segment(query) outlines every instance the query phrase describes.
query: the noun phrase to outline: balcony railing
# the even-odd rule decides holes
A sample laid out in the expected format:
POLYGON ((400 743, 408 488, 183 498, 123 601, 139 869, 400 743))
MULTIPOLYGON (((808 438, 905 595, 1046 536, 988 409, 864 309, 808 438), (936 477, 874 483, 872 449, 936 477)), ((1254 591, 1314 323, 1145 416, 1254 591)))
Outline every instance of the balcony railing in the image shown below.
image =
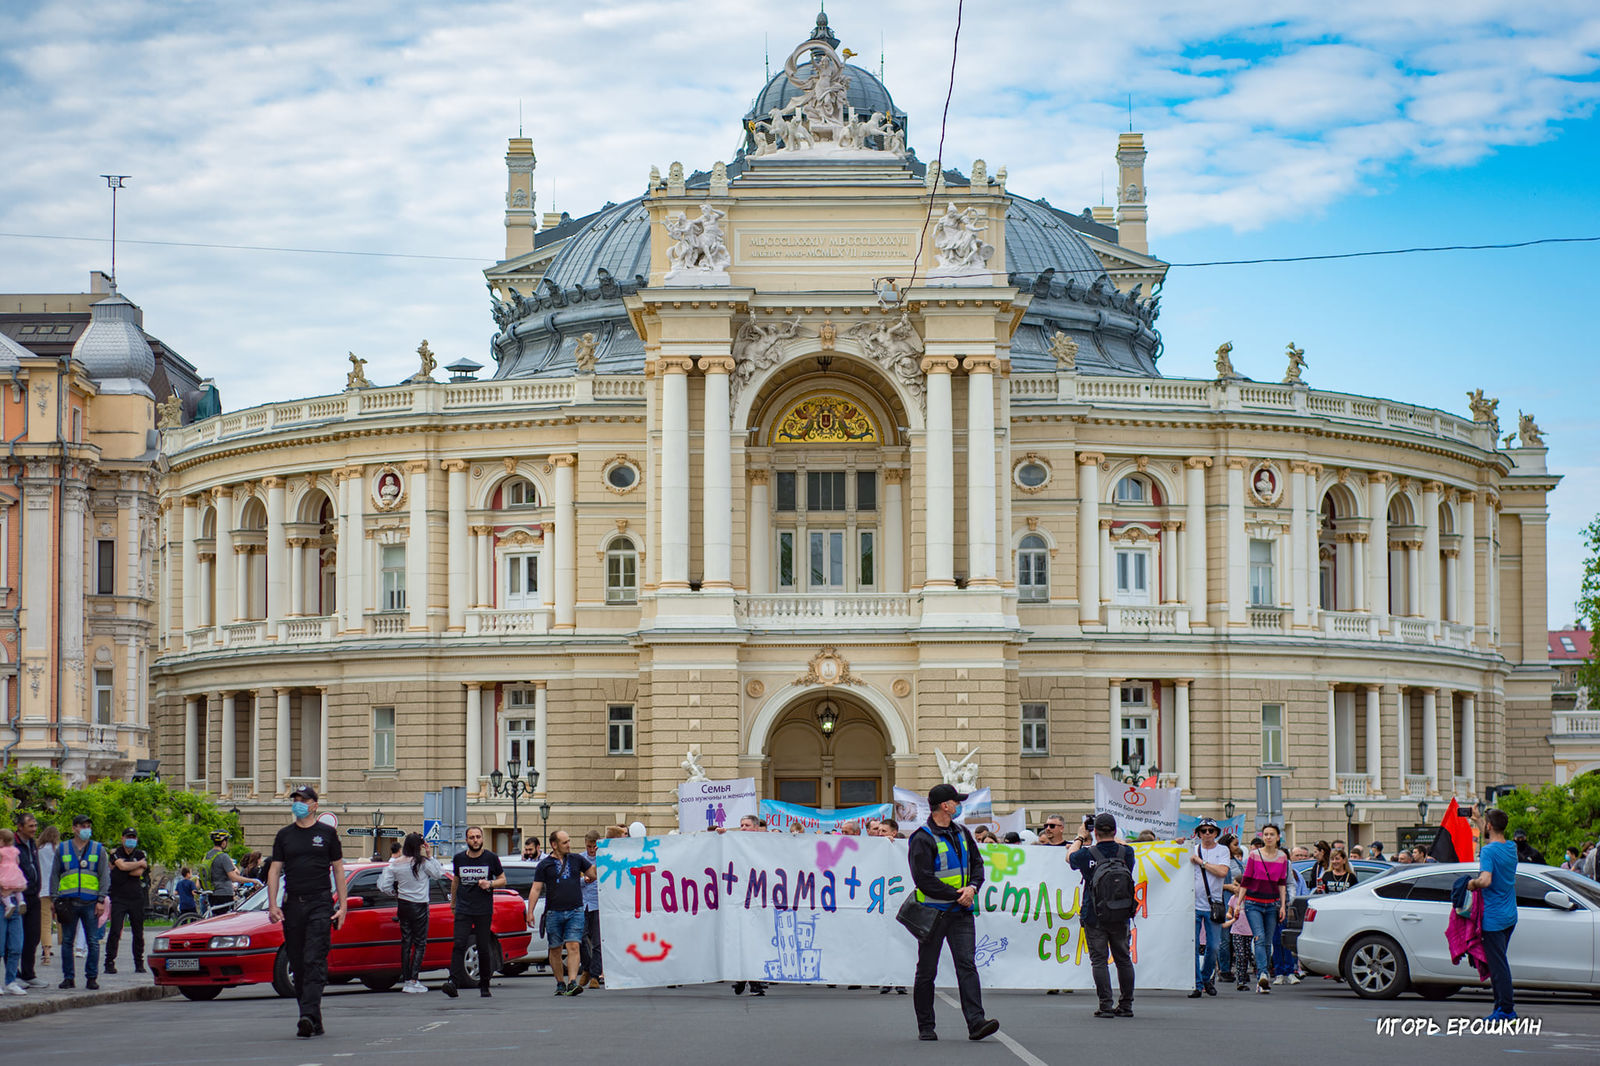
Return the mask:
POLYGON ((289 793, 303 785, 309 786, 315 789, 321 788, 322 780, 320 776, 310 776, 300 775, 287 777, 283 780, 285 794, 289 793))
POLYGON ((224 794, 223 798, 231 800, 242 800, 252 798, 257 784, 253 779, 245 778, 234 778, 224 781, 224 794))
POLYGON ((1473 642, 1474 630, 1472 626, 1450 622, 1446 622, 1441 625, 1443 643, 1453 647, 1462 648, 1470 648, 1473 642))
POLYGON ((1394 618, 1392 621, 1393 631, 1402 641, 1414 643, 1433 643, 1434 633, 1433 627, 1437 624, 1426 620, 1409 618, 1394 618))
POLYGON ((1404 774, 1403 781, 1405 790, 1404 795, 1408 798, 1422 799, 1427 797, 1432 790, 1432 782, 1426 774, 1404 774))
POLYGON ((209 649, 215 641, 214 627, 207 626, 190 629, 185 631, 186 647, 191 651, 209 649))
POLYGON ((1338 796, 1348 799, 1359 800, 1365 799, 1369 796, 1371 789, 1371 779, 1369 774, 1341 773, 1336 775, 1338 796))
POLYGON ((366 616, 368 634, 372 636, 387 637, 402 635, 406 632, 409 620, 409 613, 405 611, 383 611, 381 612, 369 612, 366 616))
POLYGON ((1585 711, 1581 712, 1559 711, 1553 713, 1553 731, 1557 736, 1592 738, 1600 738, 1600 713, 1585 711))
POLYGON ((1106 627, 1108 632, 1137 633, 1186 633, 1190 631, 1188 606, 1171 604, 1155 605, 1125 605, 1111 604, 1106 607, 1106 627))
POLYGON ((262 621, 247 621, 228 624, 222 627, 224 647, 241 647, 258 646, 264 643, 266 638, 266 623, 262 621))
POLYGON ((479 610, 467 612, 465 619, 465 630, 468 635, 519 635, 542 634, 549 632, 552 611, 546 607, 533 609, 479 610))
POLYGON ((291 617, 280 624, 280 641, 284 643, 308 643, 329 641, 333 638, 334 616, 291 617))
POLYGON ((1326 636, 1349 639, 1368 640, 1378 640, 1377 620, 1372 614, 1363 612, 1345 612, 1324 610, 1320 612, 1323 631, 1326 636))
POLYGON ((856 628, 903 628, 916 624, 920 614, 920 597, 914 594, 773 594, 739 596, 736 600, 736 611, 742 624, 753 629, 807 629, 829 627, 856 628))
POLYGON ((1452 796, 1459 801, 1469 802, 1475 799, 1472 778, 1455 776, 1452 779, 1452 796))
POLYGON ((1288 612, 1281 608, 1253 607, 1248 610, 1248 623, 1251 630, 1258 632, 1280 633, 1285 631, 1287 626, 1288 612))
POLYGON ((96 725, 89 727, 87 745, 91 751, 100 752, 116 752, 119 747, 118 733, 116 727, 111 725, 96 725))

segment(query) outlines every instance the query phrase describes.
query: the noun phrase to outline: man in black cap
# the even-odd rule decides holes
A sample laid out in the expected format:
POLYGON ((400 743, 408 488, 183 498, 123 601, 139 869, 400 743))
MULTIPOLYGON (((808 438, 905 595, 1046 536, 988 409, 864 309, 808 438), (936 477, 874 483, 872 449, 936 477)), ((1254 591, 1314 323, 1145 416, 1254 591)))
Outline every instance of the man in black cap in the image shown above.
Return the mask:
POLYGON ((123 831, 120 846, 111 852, 110 889, 111 908, 108 932, 105 943, 105 957, 102 973, 117 974, 115 964, 124 920, 131 926, 132 950, 135 973, 145 973, 144 959, 145 955, 144 926, 149 863, 145 853, 138 848, 138 830, 131 825, 123 831))
POLYGON ((1086 936, 1098 1001, 1096 1018, 1131 1017, 1135 975, 1129 948, 1129 935, 1135 902, 1132 872, 1137 865, 1134 849, 1117 841, 1116 818, 1108 812, 1099 812, 1094 819, 1094 845, 1074 842, 1068 855, 1069 866, 1083 875, 1085 884, 1079 921, 1086 936), (1120 996, 1114 1008, 1107 955, 1115 959, 1120 996))
POLYGON ((929 791, 930 815, 926 823, 911 834, 908 843, 909 864, 917 900, 941 912, 931 934, 919 944, 913 999, 920 1040, 935 1040, 934 986, 942 945, 949 943, 963 1012, 970 1040, 981 1040, 999 1030, 999 1022, 985 1017, 981 1000, 981 986, 975 963, 975 900, 985 878, 984 865, 975 840, 965 828, 953 821, 959 804, 968 798, 949 784, 939 784, 929 791))
POLYGON ((1528 836, 1525 829, 1519 828, 1513 833, 1513 839, 1519 863, 1528 863, 1544 865, 1546 861, 1544 853, 1533 847, 1528 841, 1528 836))
POLYGON ((303 1038, 324 1033, 320 1003, 327 976, 327 964, 332 928, 341 928, 346 915, 346 879, 337 830, 316 820, 317 794, 314 788, 304 784, 291 793, 293 822, 279 830, 274 841, 268 875, 269 920, 284 925, 284 948, 295 985, 299 1015, 296 1034, 303 1038), (284 898, 281 910, 278 901, 280 880, 284 885, 284 898), (336 890, 337 909, 332 900, 336 890))

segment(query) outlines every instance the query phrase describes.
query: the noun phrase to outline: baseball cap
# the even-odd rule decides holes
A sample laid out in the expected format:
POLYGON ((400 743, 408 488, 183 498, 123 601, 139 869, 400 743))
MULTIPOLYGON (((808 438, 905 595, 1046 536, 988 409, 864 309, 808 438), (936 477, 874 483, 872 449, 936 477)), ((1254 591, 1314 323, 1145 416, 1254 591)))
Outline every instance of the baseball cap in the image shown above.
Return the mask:
POLYGON ((316 801, 318 797, 315 789, 309 785, 302 785, 294 789, 290 794, 290 798, 301 798, 312 801, 316 801))
POLYGON ((928 797, 930 807, 937 808, 943 803, 949 801, 962 802, 967 799, 969 795, 958 792, 953 785, 945 783, 934 786, 930 791, 928 797))
POLYGON ((92 824, 92 819, 87 814, 80 814, 73 817, 72 824, 76 826, 88 825, 92 824))
POLYGON ((1100 812, 1095 816, 1094 828, 1097 833, 1110 833, 1116 831, 1117 825, 1115 817, 1110 812, 1100 812))

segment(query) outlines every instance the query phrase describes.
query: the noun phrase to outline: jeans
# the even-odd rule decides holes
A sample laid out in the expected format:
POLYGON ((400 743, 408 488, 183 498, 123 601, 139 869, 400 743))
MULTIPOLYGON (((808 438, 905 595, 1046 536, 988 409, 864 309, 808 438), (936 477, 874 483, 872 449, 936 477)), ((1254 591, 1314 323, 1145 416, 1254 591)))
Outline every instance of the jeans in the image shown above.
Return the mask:
POLYGON ((77 931, 81 928, 86 942, 85 975, 88 980, 97 980, 99 973, 99 950, 100 928, 95 900, 66 899, 60 902, 63 933, 61 957, 62 972, 64 980, 75 980, 75 963, 74 942, 77 931))
POLYGON ((18 980, 21 965, 25 932, 24 927, 24 914, 14 912, 8 917, 0 918, 0 951, 4 958, 4 984, 8 985, 18 980))
POLYGON ((145 955, 144 925, 145 909, 143 898, 129 901, 112 899, 109 923, 105 946, 105 967, 108 971, 114 967, 118 951, 123 925, 125 918, 131 927, 132 955, 136 969, 142 967, 145 955))
POLYGON ((947 910, 926 939, 919 944, 912 999, 919 1032, 935 1031, 934 1000, 934 985, 942 946, 948 942, 956 976, 962 1010, 969 1033, 985 1021, 981 998, 981 985, 975 962, 975 922, 972 912, 947 910))
POLYGON ((1509 942, 1515 929, 1515 923, 1503 929, 1494 931, 1484 930, 1482 936, 1494 999, 1494 1010, 1507 1015, 1514 1014, 1514 999, 1512 977, 1508 959, 1509 942))
POLYGON ((35 957, 41 942, 44 915, 38 895, 25 895, 24 900, 29 910, 23 917, 24 938, 19 973, 19 978, 25 982, 34 980, 36 976, 35 967, 35 957))
POLYGON ((1212 922, 1209 910, 1195 912, 1195 933, 1197 945, 1204 936, 1203 950, 1196 954, 1195 988, 1199 989, 1214 984, 1216 975, 1220 968, 1221 953, 1226 936, 1220 923, 1212 922))
POLYGON ((1257 974, 1263 976, 1271 975, 1271 954, 1278 925, 1278 903, 1262 903, 1246 899, 1244 908, 1254 939, 1254 960, 1257 974))
MULTIPOLYGON (((450 979, 458 988, 466 985, 465 958, 469 938, 475 937, 478 955, 479 986, 481 990, 489 990, 492 965, 492 941, 491 914, 463 914, 458 911, 454 916, 452 961, 450 967, 450 979)), ((552 940, 552 949, 556 946, 552 940)))
POLYGON ((426 902, 400 900, 398 904, 398 915, 401 937, 401 971, 403 980, 409 982, 418 979, 424 958, 428 935, 430 908, 426 902))
POLYGON ((294 982, 300 1017, 307 1017, 320 1026, 322 1019, 320 1003, 327 978, 327 966, 331 935, 331 923, 334 909, 332 896, 325 891, 311 895, 286 897, 282 908, 283 918, 284 946, 294 982))
POLYGON ((1096 988, 1100 1010, 1107 1011, 1113 1009, 1113 1002, 1107 954, 1114 960, 1117 973, 1119 998, 1115 1004, 1118 1009, 1131 1009, 1134 991, 1135 973, 1129 949, 1129 927, 1125 924, 1120 928, 1106 929, 1095 926, 1085 927, 1091 970, 1096 988))
POLYGON ((584 936, 581 945, 581 968, 593 978, 603 977, 603 965, 600 936, 599 915, 598 910, 586 910, 585 915, 586 924, 584 936))

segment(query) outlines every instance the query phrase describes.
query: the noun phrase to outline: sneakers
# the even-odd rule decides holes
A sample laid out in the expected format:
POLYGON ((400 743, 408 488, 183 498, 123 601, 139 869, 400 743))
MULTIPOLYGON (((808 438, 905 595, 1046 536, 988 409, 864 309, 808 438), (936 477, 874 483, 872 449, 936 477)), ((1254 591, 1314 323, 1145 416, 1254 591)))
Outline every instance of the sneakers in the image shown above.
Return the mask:
POLYGON ((1208 981, 1204 987, 1205 994, 1213 997, 1218 994, 1215 983, 1208 981))
POLYGON ((1499 1022, 1515 1020, 1518 1017, 1515 1011, 1509 1012, 1505 1012, 1495 1009, 1483 1019, 1487 1022, 1499 1022))
POLYGON ((1118 1006, 1114 1012, 1115 1016, 1121 1018, 1130 1018, 1135 1016, 1130 1006, 1118 1006))
POLYGON ((424 994, 428 992, 428 988, 418 980, 413 979, 402 984, 401 992, 409 994, 424 994))
POLYGON ((446 980, 441 987, 441 991, 449 998, 457 998, 458 994, 458 989, 452 980, 446 980))
POLYGON ((303 1038, 308 1038, 312 1036, 317 1028, 316 1023, 310 1016, 302 1016, 298 1019, 296 1032, 298 1037, 303 1038))
POLYGON ((118 971, 117 970, 114 963, 108 963, 102 968, 102 973, 108 975, 116 975, 118 971))
POLYGON ((1235 986, 1236 991, 1241 992, 1247 991, 1247 983, 1241 980, 1236 983, 1235 986))
POLYGON ((1000 1029, 999 1021, 991 1018, 985 1020, 975 1027, 969 1030, 969 1040, 976 1041, 982 1040, 992 1035, 1000 1029))
POLYGON ((61 981, 58 986, 58 989, 65 990, 76 989, 75 980, 71 978, 66 978, 61 981))
POLYGON ((1202 989, 1198 988, 1194 988, 1188 995, 1187 998, 1192 999, 1201 998, 1204 993, 1202 989))
POLYGON ((1271 980, 1264 974, 1259 977, 1256 988, 1256 991, 1261 994, 1270 994, 1271 990, 1271 980))
POLYGON ((1095 1009, 1093 1016, 1097 1018, 1103 1018, 1108 1019, 1116 1017, 1114 1009, 1104 1008, 1095 1009))
POLYGON ((1288 974, 1287 983, 1293 985, 1301 983, 1303 977, 1300 973, 1288 974))
POLYGON ((1282 974, 1278 974, 1273 979, 1272 983, 1276 985, 1283 985, 1286 981, 1286 977, 1282 974))
POLYGON ((919 1031, 918 1039, 922 1041, 936 1041, 939 1039, 937 1033, 931 1030, 919 1031))
POLYGON ((9 984, 5 985, 3 991, 7 994, 22 996, 27 994, 27 987, 20 981, 14 981, 9 984))

